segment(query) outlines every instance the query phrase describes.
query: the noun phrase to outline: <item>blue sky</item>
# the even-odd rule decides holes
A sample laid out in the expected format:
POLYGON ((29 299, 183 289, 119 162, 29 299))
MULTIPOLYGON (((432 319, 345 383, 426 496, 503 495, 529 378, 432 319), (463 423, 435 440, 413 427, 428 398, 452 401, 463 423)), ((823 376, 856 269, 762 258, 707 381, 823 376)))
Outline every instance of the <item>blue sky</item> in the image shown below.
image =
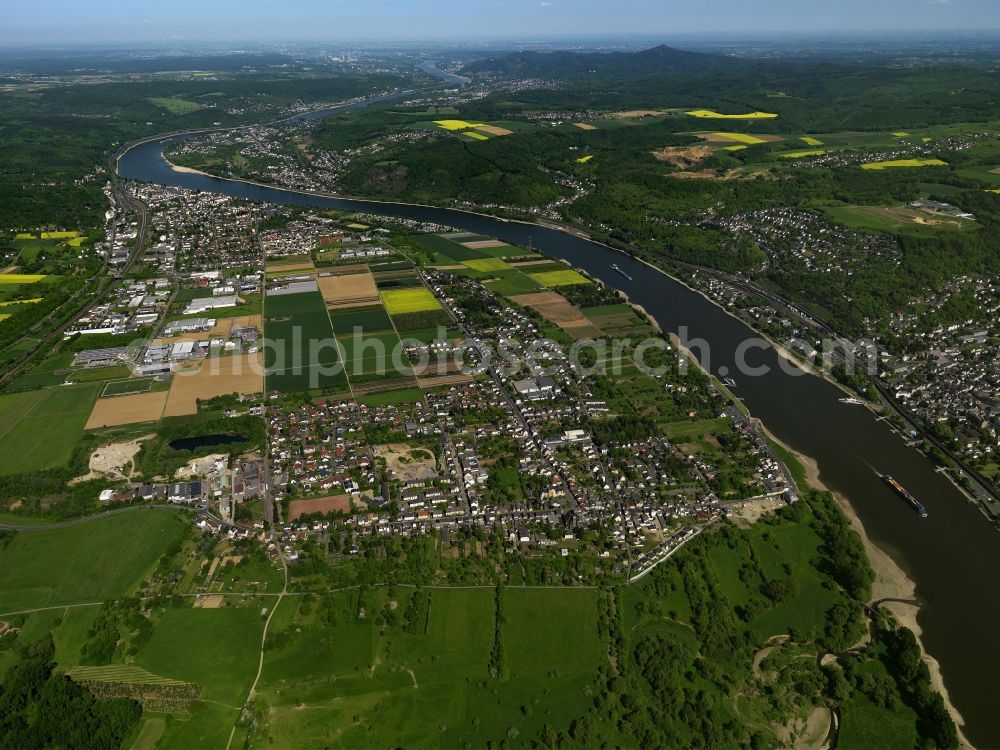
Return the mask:
POLYGON ((266 0, 53 0, 5 0, 0 7, 0 44, 25 44, 78 42, 287 40, 516 38, 538 38, 556 35, 608 35, 636 33, 648 36, 701 32, 718 33, 782 31, 821 32, 869 30, 942 29, 984 29, 1000 27, 999 0, 266 0))

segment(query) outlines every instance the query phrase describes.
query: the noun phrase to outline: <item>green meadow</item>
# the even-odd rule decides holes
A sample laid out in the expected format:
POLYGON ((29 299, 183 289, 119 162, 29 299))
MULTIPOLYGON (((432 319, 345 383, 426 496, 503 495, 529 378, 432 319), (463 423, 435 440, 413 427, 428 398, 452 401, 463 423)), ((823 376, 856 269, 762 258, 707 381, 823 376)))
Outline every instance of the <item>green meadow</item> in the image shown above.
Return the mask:
POLYGON ((198 608, 168 608, 156 624, 152 637, 139 650, 135 663, 155 674, 187 682, 199 683, 202 687, 202 698, 237 707, 245 700, 255 674, 264 620, 257 606, 242 607, 198 608))
POLYGON ((346 387, 347 381, 342 368, 337 367, 339 359, 329 315, 319 291, 305 293, 268 296, 265 303, 264 322, 264 333, 272 343, 265 351, 266 389, 289 392, 313 388, 324 389, 346 387))
POLYGON ((168 110, 171 114, 178 115, 184 115, 199 109, 199 105, 193 102, 174 97, 149 97, 149 101, 153 104, 168 110))
POLYGON ((176 512, 165 510, 142 510, 112 516, 58 529, 19 532, 0 553, 0 613, 67 604, 101 601, 130 595, 166 550, 181 539, 187 521, 176 512))
POLYGON ((62 467, 68 464, 102 385, 97 382, 57 389, 0 395, 0 476, 62 467))
POLYGON ((508 661, 499 680, 490 677, 490 658, 497 632, 495 590, 487 588, 472 590, 434 590, 428 593, 401 588, 391 596, 385 589, 364 595, 364 619, 359 619, 359 593, 337 594, 329 605, 338 623, 331 625, 288 625, 280 646, 267 652, 260 691, 269 708, 268 748, 425 746, 428 736, 440 747, 484 746, 492 738, 503 736, 513 723, 529 736, 547 722, 566 723, 588 706, 584 688, 606 656, 597 628, 597 591, 506 590, 501 594, 504 619, 499 630, 508 661), (408 613, 412 596, 429 596, 429 605, 415 625, 381 626, 383 612, 408 613))

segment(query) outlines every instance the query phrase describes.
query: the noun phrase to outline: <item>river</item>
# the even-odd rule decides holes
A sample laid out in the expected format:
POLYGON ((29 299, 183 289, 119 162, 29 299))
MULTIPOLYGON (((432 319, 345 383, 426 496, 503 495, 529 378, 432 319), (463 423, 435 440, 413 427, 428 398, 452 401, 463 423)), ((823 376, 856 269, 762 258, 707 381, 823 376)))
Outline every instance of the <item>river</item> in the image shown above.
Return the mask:
POLYGON ((125 178, 218 193, 255 201, 355 210, 452 226, 534 248, 551 256, 566 260, 627 295, 654 317, 665 333, 686 329, 688 338, 710 342, 710 370, 736 377, 735 393, 778 439, 816 460, 824 483, 848 499, 872 541, 888 553, 916 583, 921 606, 918 618, 926 650, 938 660, 951 700, 964 717, 966 736, 978 747, 1000 747, 1000 723, 997 719, 993 677, 1000 673, 1000 650, 992 642, 1000 628, 1000 583, 992 576, 1000 574, 1000 546, 989 522, 920 452, 908 446, 865 408, 838 403, 843 393, 831 383, 813 375, 790 374, 773 348, 750 350, 745 363, 769 368, 768 374, 754 377, 737 375, 736 352, 741 343, 754 336, 752 330, 698 293, 630 257, 593 242, 557 230, 450 209, 319 196, 172 170, 162 155, 163 140, 136 145, 119 159, 119 174, 125 178), (929 518, 921 519, 879 479, 878 472, 890 473, 913 492, 929 511, 929 518), (633 278, 629 280, 610 268, 613 262, 633 278))

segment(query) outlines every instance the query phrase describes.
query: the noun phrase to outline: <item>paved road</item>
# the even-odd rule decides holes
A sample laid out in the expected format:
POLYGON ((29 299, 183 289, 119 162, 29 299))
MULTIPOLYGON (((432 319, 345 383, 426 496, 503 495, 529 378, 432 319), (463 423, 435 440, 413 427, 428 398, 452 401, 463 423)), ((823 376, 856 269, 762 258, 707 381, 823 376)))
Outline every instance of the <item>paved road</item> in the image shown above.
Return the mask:
POLYGON ((125 513, 137 512, 145 510, 163 509, 189 512, 215 522, 226 528, 248 529, 248 527, 224 521, 216 516, 207 508, 199 508, 185 505, 156 503, 154 504, 141 504, 131 505, 99 513, 47 524, 37 524, 23 525, 0 523, 0 530, 9 530, 21 532, 41 531, 65 528, 80 525, 101 519, 125 513))
MULTIPOLYGON (((147 207, 124 192, 116 183, 115 194, 119 203, 137 214, 139 219, 137 236, 134 249, 126 265, 120 270, 110 275, 107 263, 103 265, 96 278, 96 288, 92 289, 85 285, 64 304, 69 305, 82 294, 92 294, 91 299, 80 308, 71 314, 61 323, 40 338, 39 343, 23 354, 0 375, 0 384, 10 381, 19 373, 23 365, 27 363, 44 347, 51 348, 69 326, 101 302, 109 291, 114 288, 114 284, 105 282, 124 277, 142 255, 145 245, 148 228, 148 214, 147 207)), ((62 306, 31 328, 35 330, 43 323, 50 320, 62 310, 62 306)))
POLYGON ((125 513, 151 509, 194 510, 185 506, 162 504, 151 504, 149 505, 136 505, 114 509, 100 513, 47 524, 41 524, 21 525, 0 523, 0 530, 12 530, 22 532, 54 530, 79 525, 100 519, 125 513))

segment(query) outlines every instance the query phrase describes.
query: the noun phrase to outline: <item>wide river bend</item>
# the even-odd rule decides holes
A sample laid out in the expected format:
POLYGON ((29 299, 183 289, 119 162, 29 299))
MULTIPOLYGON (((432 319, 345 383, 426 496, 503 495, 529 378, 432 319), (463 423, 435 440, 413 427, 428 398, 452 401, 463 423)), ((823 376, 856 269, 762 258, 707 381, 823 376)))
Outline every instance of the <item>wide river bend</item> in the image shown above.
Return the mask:
POLYGON ((162 154, 169 139, 144 142, 122 154, 117 169, 123 178, 223 194, 254 201, 354 210, 451 226, 534 248, 579 267, 608 285, 622 290, 653 317, 666 333, 686 328, 688 338, 709 342, 711 371, 736 377, 735 393, 778 439, 816 460, 824 483, 847 498, 861 520, 869 537, 895 560, 916 583, 921 606, 918 619, 926 649, 938 660, 949 695, 965 720, 965 734, 978 747, 1000 747, 999 689, 1000 649, 994 640, 1000 633, 1000 543, 990 523, 921 453, 910 447, 866 409, 839 403, 844 394, 832 384, 814 375, 791 375, 772 348, 750 350, 745 359, 748 365, 768 367, 768 374, 754 377, 737 375, 736 354, 739 344, 756 335, 750 328, 689 288, 630 257, 585 239, 552 229, 452 209, 321 196, 173 170, 162 154), (927 507, 930 517, 921 519, 879 479, 877 472, 891 473, 927 507), (630 281, 610 267, 613 263, 632 277, 630 281))

